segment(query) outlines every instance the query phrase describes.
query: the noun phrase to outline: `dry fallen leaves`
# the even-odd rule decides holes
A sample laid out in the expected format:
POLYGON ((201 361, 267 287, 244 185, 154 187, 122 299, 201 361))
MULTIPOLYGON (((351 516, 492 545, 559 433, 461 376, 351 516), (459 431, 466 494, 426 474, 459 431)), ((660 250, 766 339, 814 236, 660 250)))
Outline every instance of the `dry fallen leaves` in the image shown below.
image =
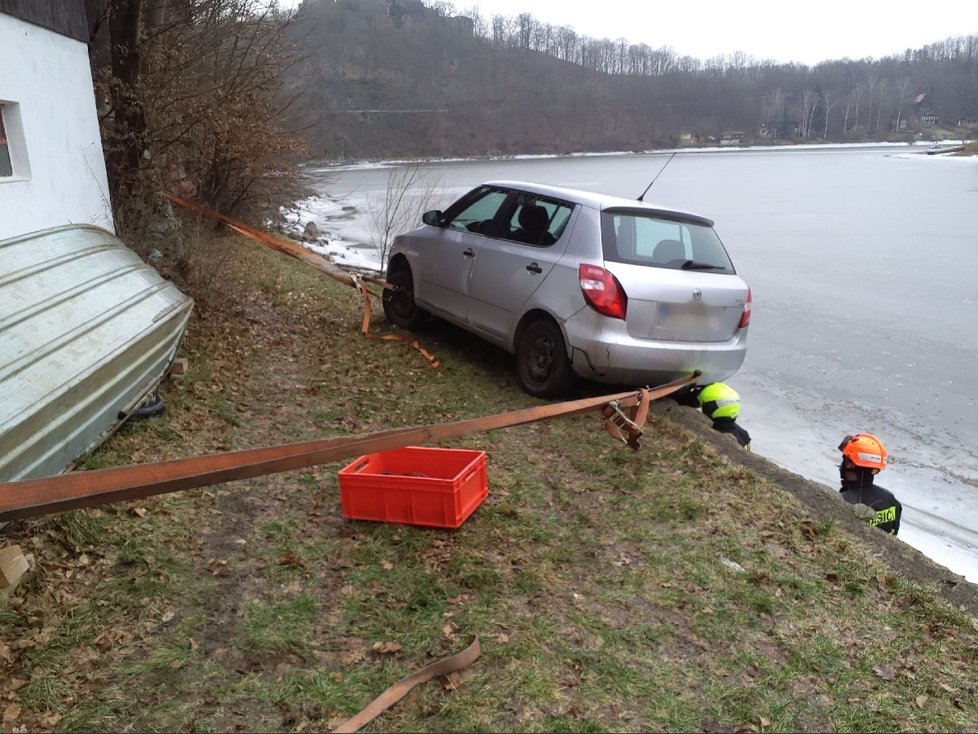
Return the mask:
POLYGON ((375 642, 372 647, 373 652, 377 654, 394 654, 402 649, 401 645, 395 642, 389 641, 382 642, 375 642))
POLYGON ((802 533, 811 540, 815 540, 820 535, 820 531, 817 525, 810 521, 804 521, 799 523, 802 533))
POLYGON ((11 703, 5 709, 3 719, 4 723, 15 721, 19 718, 21 711, 21 707, 15 703, 11 703))
POLYGON ((881 666, 877 666, 872 669, 873 673, 884 680, 890 681, 894 679, 895 674, 893 670, 889 668, 881 666))

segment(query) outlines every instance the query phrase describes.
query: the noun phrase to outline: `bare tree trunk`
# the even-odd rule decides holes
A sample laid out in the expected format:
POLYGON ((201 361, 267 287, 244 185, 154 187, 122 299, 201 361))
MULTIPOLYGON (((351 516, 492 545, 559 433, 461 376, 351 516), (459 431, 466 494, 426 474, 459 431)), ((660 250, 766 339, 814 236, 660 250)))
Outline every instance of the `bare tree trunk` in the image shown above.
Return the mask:
POLYGON ((877 83, 877 79, 875 75, 871 74, 867 82, 868 94, 868 110, 866 128, 868 132, 872 124, 872 114, 873 92, 877 83))
POLYGON ((824 140, 828 138, 829 113, 836 104, 830 104, 829 99, 829 92, 824 93, 825 109, 825 115, 822 140, 824 140))
POLYGON ((801 129, 803 140, 810 138, 815 109, 817 102, 817 95, 813 92, 806 89, 803 95, 803 100, 801 114, 801 129))
POLYGON ((902 114, 902 106, 904 102, 905 93, 910 82, 909 78, 905 78, 900 81, 900 93, 896 123, 896 132, 899 133, 901 128, 902 114))
POLYGON ((140 66, 139 42, 142 17, 142 0, 110 0, 108 8, 108 19, 111 48, 111 68, 115 83, 111 86, 116 145, 110 150, 108 171, 110 187, 114 192, 124 185, 125 178, 138 172, 145 145, 146 120, 142 104, 135 90, 139 80, 140 66))
POLYGON ((885 78, 880 80, 879 87, 880 95, 879 104, 877 112, 876 124, 874 133, 878 136, 885 91, 889 81, 885 78))

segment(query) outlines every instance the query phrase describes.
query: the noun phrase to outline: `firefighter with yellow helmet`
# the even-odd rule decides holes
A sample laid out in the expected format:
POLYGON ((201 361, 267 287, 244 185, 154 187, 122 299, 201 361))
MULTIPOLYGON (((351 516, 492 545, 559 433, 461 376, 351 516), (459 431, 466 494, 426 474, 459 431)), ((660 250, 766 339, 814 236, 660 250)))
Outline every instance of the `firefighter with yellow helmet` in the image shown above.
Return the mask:
POLYGON ((840 465, 841 495, 849 504, 861 504, 870 508, 875 514, 870 520, 870 524, 894 536, 898 533, 902 511, 902 505, 890 491, 874 483, 875 475, 886 467, 887 452, 882 442, 875 435, 867 433, 859 433, 845 436, 838 448, 843 453, 840 465))
POLYGON ((705 386, 697 394, 697 400, 704 414, 712 420, 714 430, 733 435, 741 446, 746 450, 750 450, 751 437, 747 431, 736 422, 740 409, 740 398, 738 393, 723 382, 716 382, 705 386))

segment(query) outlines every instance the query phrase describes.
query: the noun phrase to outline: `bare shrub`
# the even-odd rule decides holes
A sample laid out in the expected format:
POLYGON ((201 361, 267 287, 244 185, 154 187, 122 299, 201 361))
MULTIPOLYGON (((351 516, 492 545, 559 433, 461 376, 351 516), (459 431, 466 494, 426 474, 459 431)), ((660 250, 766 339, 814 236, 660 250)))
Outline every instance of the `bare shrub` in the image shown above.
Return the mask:
POLYGON ((371 234, 371 242, 377 250, 382 270, 386 270, 387 261, 393 240, 397 234, 420 224, 422 213, 430 208, 439 187, 440 179, 430 168, 424 168, 419 164, 398 165, 389 169, 383 200, 371 204, 369 208, 369 218, 371 234))
POLYGON ((102 29, 91 48, 117 227, 124 238, 142 240, 147 218, 161 219, 164 233, 173 219, 169 203, 160 194, 167 190, 196 198, 223 213, 262 221, 277 214, 280 206, 293 200, 304 191, 296 166, 305 149, 301 137, 288 131, 284 120, 288 102, 281 93, 282 74, 296 58, 286 34, 295 14, 280 12, 275 4, 258 0, 186 0, 169 3, 143 3, 138 0, 107 0, 103 4, 102 29))

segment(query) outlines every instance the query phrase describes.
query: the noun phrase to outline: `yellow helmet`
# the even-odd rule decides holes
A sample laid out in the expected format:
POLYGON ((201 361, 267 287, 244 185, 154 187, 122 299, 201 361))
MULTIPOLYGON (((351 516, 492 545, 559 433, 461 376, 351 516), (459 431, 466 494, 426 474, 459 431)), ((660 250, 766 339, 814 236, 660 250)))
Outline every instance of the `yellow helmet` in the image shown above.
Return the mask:
POLYGON ((703 412, 712 420, 720 418, 727 418, 736 419, 739 414, 740 406, 739 394, 723 382, 717 382, 706 386, 697 394, 697 398, 703 412))
POLYGON ((886 468, 887 451, 880 440, 872 434, 866 433, 858 433, 854 435, 847 435, 840 444, 839 448, 848 461, 855 466, 880 471, 886 468))

